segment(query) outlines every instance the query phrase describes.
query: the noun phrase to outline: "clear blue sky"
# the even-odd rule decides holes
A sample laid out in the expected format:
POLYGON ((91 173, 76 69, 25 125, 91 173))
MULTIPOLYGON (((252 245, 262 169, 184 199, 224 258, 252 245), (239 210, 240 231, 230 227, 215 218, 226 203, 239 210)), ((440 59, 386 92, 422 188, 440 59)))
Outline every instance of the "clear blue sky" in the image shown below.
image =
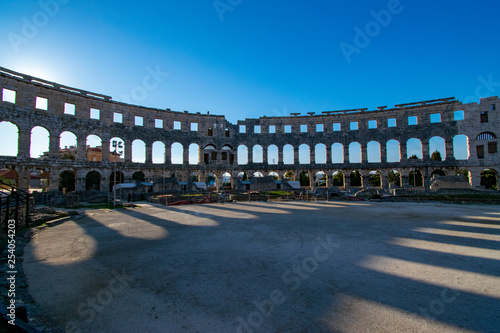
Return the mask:
MULTIPOLYGON (((385 105, 451 96, 467 101, 478 100, 476 89, 481 83, 478 77, 490 78, 500 83, 498 14, 500 5, 497 1, 439 1, 421 0, 381 1, 286 1, 232 0, 233 6, 226 0, 218 1, 219 13, 212 0, 170 1, 24 1, 0 1, 2 10, 0 24, 0 66, 80 88, 112 96, 116 100, 123 100, 142 83, 149 69, 168 73, 142 97, 128 100, 144 106, 220 114, 234 123, 239 119, 307 112, 385 105), (363 31, 371 27, 369 44, 364 39, 348 62, 340 45, 350 44, 355 48, 356 26, 363 31), (390 22, 376 25, 372 11, 379 12, 389 7, 392 11, 390 22), (36 31, 28 29, 26 21, 35 25, 36 31)), ((499 95, 500 86, 480 90, 482 96, 499 95)))

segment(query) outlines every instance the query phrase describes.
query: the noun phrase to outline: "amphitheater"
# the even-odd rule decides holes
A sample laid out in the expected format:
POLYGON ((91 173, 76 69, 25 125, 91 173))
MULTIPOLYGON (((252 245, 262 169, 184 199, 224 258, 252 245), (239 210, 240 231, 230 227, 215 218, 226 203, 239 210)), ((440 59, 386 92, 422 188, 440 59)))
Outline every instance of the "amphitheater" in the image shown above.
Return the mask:
POLYGON ((18 187, 22 189, 30 189, 30 179, 35 175, 45 179, 45 190, 57 190, 63 188, 80 191, 91 189, 109 191, 114 182, 127 182, 137 179, 152 181, 173 175, 181 181, 204 181, 210 177, 215 178, 215 187, 220 188, 225 183, 235 187, 235 181, 243 172, 248 175, 273 176, 280 179, 298 180, 300 174, 310 179, 309 186, 337 186, 345 190, 351 187, 370 187, 370 176, 380 174, 378 188, 387 189, 392 186, 389 173, 394 172, 399 179, 397 186, 405 187, 416 186, 426 191, 434 174, 447 175, 465 174, 473 188, 482 186, 482 175, 486 169, 498 180, 499 155, 497 151, 497 132, 500 122, 498 96, 482 98, 479 103, 464 104, 454 98, 447 98, 396 105, 392 107, 380 106, 375 110, 361 109, 315 112, 276 117, 263 116, 257 119, 239 120, 236 125, 228 122, 224 116, 150 108, 113 101, 111 97, 74 88, 16 72, 0 67, 0 88, 2 95, 0 106, 0 125, 13 127, 17 135, 8 144, 17 145, 17 152, 0 156, 0 168, 14 170, 18 187), (30 150, 35 129, 43 132, 51 139, 43 156, 34 156, 30 150), (75 147, 61 147, 60 140, 63 134, 77 138, 75 147), (71 184, 59 184, 63 174, 69 175, 71 184), (431 156, 435 150, 441 150, 441 158, 434 160, 431 156), (362 181, 355 184, 350 178, 355 172, 362 181), (136 158, 135 151, 140 151, 143 157, 136 158), (72 158, 65 158, 63 152, 69 152, 72 158), (422 180, 415 183, 415 174, 422 180), (340 174, 341 182, 334 179, 340 174))

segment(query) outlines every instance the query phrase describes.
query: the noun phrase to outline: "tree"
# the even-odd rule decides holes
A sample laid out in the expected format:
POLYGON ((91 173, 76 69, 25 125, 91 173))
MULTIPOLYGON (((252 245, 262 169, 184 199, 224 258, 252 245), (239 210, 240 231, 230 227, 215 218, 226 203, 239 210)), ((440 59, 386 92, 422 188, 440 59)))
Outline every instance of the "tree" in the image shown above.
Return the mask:
POLYGON ((381 187, 381 175, 378 173, 374 173, 376 174, 371 174, 369 178, 369 184, 373 187, 381 187))
POLYGON ((358 171, 352 171, 350 177, 350 185, 353 186, 362 186, 362 182, 361 175, 358 171))
POLYGON ((62 155, 62 159, 65 160, 75 160, 75 156, 73 154, 69 153, 65 153, 62 155))
POLYGON ((462 176, 466 181, 470 183, 469 172, 469 171, 465 169, 461 169, 457 171, 456 175, 458 176, 462 176))
POLYGON ((436 150, 436 151, 433 152, 431 156, 431 160, 434 161, 442 161, 442 158, 440 152, 436 150))
POLYGON ((411 155, 408 159, 409 160, 415 160, 413 159, 417 160, 420 158, 416 155, 415 154, 411 155))
POLYGON ((333 180, 332 185, 335 186, 344 186, 344 176, 341 172, 337 172, 337 173, 333 175, 333 180))
POLYGON ((293 173, 289 171, 285 173, 284 178, 288 179, 289 181, 293 181, 294 177, 293 178, 293 173))
POLYGON ((243 174, 242 181, 247 181, 248 179, 248 177, 245 171, 243 174))
POLYGON ((300 181, 300 186, 310 186, 310 177, 308 173, 306 172, 302 172, 300 175, 299 179, 300 181))
POLYGON ((388 173, 388 179, 389 183, 393 183, 397 186, 400 187, 401 185, 401 176, 399 172, 394 172, 396 171, 392 170, 388 173))
POLYGON ((497 182, 498 182, 497 174, 495 171, 491 170, 484 170, 481 174, 481 186, 484 186, 486 190, 487 189, 498 190, 498 186, 497 182))

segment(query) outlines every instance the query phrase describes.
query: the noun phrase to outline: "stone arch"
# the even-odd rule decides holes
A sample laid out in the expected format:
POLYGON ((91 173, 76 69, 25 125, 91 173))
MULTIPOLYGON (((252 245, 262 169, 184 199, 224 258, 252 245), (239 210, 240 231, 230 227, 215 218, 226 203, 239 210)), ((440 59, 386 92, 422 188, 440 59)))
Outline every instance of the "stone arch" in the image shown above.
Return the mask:
POLYGON ((102 161, 102 139, 98 136, 93 134, 86 136, 86 160, 88 161, 92 161, 96 162, 98 161, 102 161))
POLYGON ((390 170, 388 173, 388 179, 389 185, 392 184, 397 187, 401 187, 402 185, 402 173, 397 170, 390 170))
POLYGON ((63 193, 67 193, 75 191, 76 187, 76 176, 74 171, 71 171, 67 170, 62 172, 59 175, 59 191, 62 191, 63 193))
POLYGON ((9 121, 2 121, 0 124, 0 132, 5 137, 9 138, 9 144, 0 145, 0 156, 9 156, 13 157, 18 156, 19 136, 19 129, 17 125, 9 121))
POLYGON ((300 173, 299 178, 300 186, 303 187, 310 187, 311 185, 311 178, 309 172, 305 171, 304 171, 300 173))
POLYGON ((416 138, 410 138, 407 142, 407 154, 406 158, 409 159, 413 156, 415 156, 419 159, 423 159, 422 143, 420 139, 416 138))
POLYGON ((470 155, 470 151, 469 140, 468 136, 463 134, 460 134, 453 137, 453 150, 454 158, 457 160, 465 160, 469 159, 470 155))
POLYGON ((442 176, 446 176, 446 172, 444 170, 440 169, 435 169, 431 174, 431 179, 435 178, 436 177, 442 176))
POLYGON ((435 152, 439 153, 441 157, 442 162, 443 161, 447 158, 446 153, 446 146, 445 141, 442 137, 438 136, 434 136, 429 139, 429 157, 432 157, 435 152))
POLYGON ((114 171, 110 174, 109 181, 109 192, 113 192, 113 187, 116 183, 117 184, 123 183, 125 178, 123 172, 121 171, 114 171))
POLYGON ((273 144, 273 145, 268 146, 268 153, 267 158, 268 156, 268 161, 267 161, 269 165, 277 165, 279 162, 279 150, 278 146, 277 146, 273 144))
POLYGON ((217 179, 217 177, 215 173, 209 172, 206 177, 205 180, 205 184, 206 182, 207 189, 213 190, 216 189, 217 179))
POLYGON ((165 163, 166 149, 166 145, 161 141, 154 141, 152 145, 152 163, 155 164, 163 164, 165 163))
POLYGON ((349 163, 361 163, 362 159, 362 157, 361 144, 358 142, 353 142, 349 144, 349 163))
POLYGON ((36 126, 31 129, 30 146, 30 158, 41 158, 44 154, 48 154, 50 149, 50 132, 44 127, 40 126, 36 126))
POLYGON ((171 144, 171 164, 183 165, 183 158, 184 148, 182 144, 178 142, 175 142, 171 144))
POLYGON ((227 172, 224 172, 222 176, 222 184, 223 188, 227 189, 231 189, 233 185, 233 181, 231 173, 227 172))
POLYGON ((419 170, 412 170, 409 174, 409 179, 408 177, 409 183, 409 185, 415 187, 423 187, 424 185, 424 177, 421 171, 419 170))
POLYGON ((125 142, 122 138, 118 137, 114 137, 110 139, 110 143, 109 147, 110 151, 110 161, 113 162, 120 162, 125 160, 125 142))
POLYGON ((295 181, 295 175, 292 171, 288 171, 284 173, 283 178, 284 179, 288 180, 289 181, 295 181))
POLYGON ((344 146, 340 143, 334 143, 331 148, 332 156, 332 163, 337 164, 343 164, 345 160, 344 153, 344 146))
POLYGON ((145 163, 146 161, 146 146, 145 142, 139 139, 137 139, 132 142, 132 162, 135 163, 145 163))
POLYGON ((357 170, 353 170, 350 174, 350 184, 348 184, 352 187, 362 187, 363 185, 363 178, 361 172, 360 172, 357 170))
POLYGON ((378 171, 377 171, 373 170, 375 171, 370 171, 368 174, 368 182, 370 187, 378 188, 382 188, 382 174, 378 171))
POLYGON ((35 170, 30 172, 30 178, 29 189, 32 190, 40 190, 43 192, 48 190, 50 183, 50 179, 49 174, 46 170, 42 169, 37 169, 35 170))
POLYGON ((252 154, 253 158, 252 163, 263 163, 263 147, 260 145, 254 145, 252 149, 252 154))
POLYGON ((497 137, 495 133, 491 132, 481 132, 476 138, 476 140, 480 141, 485 140, 492 140, 497 139, 497 137))
POLYGON ((91 171, 89 172, 88 172, 85 178, 85 186, 86 190, 100 190, 102 176, 101 175, 98 171, 91 171))
POLYGON ((379 142, 375 141, 369 141, 367 145, 367 162, 370 163, 380 163, 381 161, 381 146, 379 142))
POLYGON ((243 165, 248 164, 248 147, 245 145, 240 145, 238 146, 237 155, 237 160, 239 165, 243 165))
POLYGON ((332 186, 343 187, 345 186, 345 176, 343 172, 339 171, 335 171, 332 175, 332 186))
POLYGON ((322 143, 320 143, 315 146, 315 159, 314 163, 317 164, 326 164, 327 162, 327 152, 326 145, 322 143))
POLYGON ((272 177, 277 181, 279 181, 280 180, 279 175, 277 172, 272 171, 268 173, 268 176, 272 177))
POLYGON ((60 134, 59 139, 59 149, 64 150, 71 148, 74 148, 74 152, 76 152, 77 142, 78 140, 76 134, 70 131, 64 131, 60 134))
POLYGON ((136 171, 132 176, 132 180, 137 181, 144 182, 146 179, 145 174, 141 171, 136 171))
POLYGON ((200 163, 200 147, 199 145, 195 143, 191 143, 189 146, 189 164, 192 165, 199 165, 200 163))
POLYGON ((496 170, 492 169, 486 169, 481 172, 481 176, 480 185, 485 187, 483 188, 487 189, 498 190, 498 173, 496 170))
POLYGON ((200 177, 197 173, 193 172, 191 172, 190 176, 189 174, 188 182, 200 182, 200 177))
POLYGON ((253 173, 252 177, 254 177, 263 178, 264 176, 262 172, 258 171, 257 171, 253 173))
POLYGON ((387 140, 386 146, 387 158, 387 162, 391 163, 392 162, 398 162, 398 164, 401 160, 401 150, 400 143, 398 140, 392 139, 388 141, 387 140))
POLYGON ((328 185, 327 177, 326 173, 322 171, 318 171, 315 175, 315 186, 318 187, 327 187, 328 185))
POLYGON ((294 164, 295 161, 294 156, 294 147, 290 144, 286 144, 283 148, 283 163, 287 165, 294 164))
POLYGON ((299 147, 299 164, 311 164, 310 155, 310 149, 309 145, 305 144, 301 144, 299 147))

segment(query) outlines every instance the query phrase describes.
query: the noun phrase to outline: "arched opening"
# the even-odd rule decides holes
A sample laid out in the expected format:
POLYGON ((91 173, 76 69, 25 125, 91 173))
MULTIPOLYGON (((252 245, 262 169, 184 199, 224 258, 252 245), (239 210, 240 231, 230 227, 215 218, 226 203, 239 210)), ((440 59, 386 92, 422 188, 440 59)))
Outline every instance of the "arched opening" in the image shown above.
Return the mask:
POLYGON ((8 121, 2 121, 0 124, 0 133, 2 133, 3 137, 8 138, 9 144, 0 145, 0 156, 10 156, 14 157, 18 155, 18 151, 19 131, 18 127, 15 124, 8 121))
POLYGON ((434 170, 431 174, 431 179, 435 179, 433 178, 441 176, 446 176, 446 175, 445 171, 444 171, 440 169, 438 169, 434 170))
POLYGON ((279 151, 277 146, 275 145, 270 145, 268 148, 268 164, 271 165, 277 165, 279 161, 279 151))
POLYGON ((225 145, 222 147, 221 156, 221 160, 225 162, 225 163, 234 164, 234 157, 233 148, 229 145, 225 145))
POLYGON ((344 148, 342 144, 340 143, 334 143, 331 148, 332 152, 332 163, 340 164, 344 163, 344 148))
POLYGON ((166 147, 164 143, 160 141, 155 141, 152 146, 152 163, 155 164, 164 164, 165 162, 165 155, 166 147))
POLYGON ((376 141, 370 141, 367 145, 367 159, 368 163, 380 163, 381 161, 381 154, 380 143, 376 141))
POLYGON ((464 180, 466 180, 470 185, 470 171, 466 169, 460 169, 456 172, 456 176, 460 176, 464 178, 464 180))
POLYGON ((480 185, 485 187, 485 189, 498 190, 498 175, 497 171, 490 169, 486 169, 481 172, 481 180, 480 185))
POLYGON ((102 161, 102 141, 100 137, 95 135, 89 135, 86 139, 86 159, 87 161, 98 162, 102 161))
POLYGON ((453 148, 454 158, 457 160, 465 160, 469 159, 470 155, 469 141, 468 136, 461 134, 460 135, 456 135, 453 139, 453 148))
POLYGON ((75 191, 76 185, 76 180, 75 173, 71 171, 63 171, 59 176, 59 191, 62 191, 63 193, 67 193, 75 191))
POLYGON ((254 172, 252 176, 252 177, 256 177, 260 178, 264 177, 263 173, 261 172, 254 172))
POLYGON ((40 158, 43 156, 48 156, 49 153, 50 135, 49 131, 45 128, 40 126, 36 126, 31 130, 30 147, 30 158, 40 158))
POLYGON ((125 144, 124 140, 118 137, 112 137, 110 141, 110 161, 113 162, 123 162, 125 159, 125 144))
POLYGON ((243 181, 248 181, 248 174, 245 172, 241 172, 237 175, 237 179, 243 181))
POLYGON ((327 178, 326 174, 322 171, 320 171, 316 173, 315 178, 315 186, 318 187, 327 187, 327 178))
POLYGON ((259 145, 255 145, 254 147, 253 145, 253 163, 263 163, 263 147, 259 145))
POLYGON ((194 173, 191 173, 189 177, 188 182, 199 182, 199 175, 193 172, 194 173))
POLYGON ((350 186, 353 187, 361 187, 362 185, 362 176, 360 172, 355 170, 356 171, 352 171, 350 175, 350 186))
POLYGON ((243 145, 239 145, 238 148, 237 154, 238 154, 237 158, 238 162, 239 165, 243 165, 248 164, 248 150, 247 146, 243 145))
POLYGON ((446 159, 446 152, 445 141, 442 137, 436 136, 437 137, 432 137, 429 141, 429 153, 432 161, 433 160, 438 161, 442 161, 446 159))
POLYGON ((146 161, 146 146, 144 141, 137 139, 132 142, 132 162, 135 163, 145 163, 146 161))
POLYGON ((303 187, 310 187, 311 185, 311 181, 309 173, 305 171, 304 170, 301 174, 300 172, 299 178, 300 186, 303 187))
POLYGON ((216 148, 214 145, 210 144, 204 147, 203 159, 205 164, 209 164, 213 161, 216 162, 218 158, 217 157, 217 153, 216 148))
POLYGON ((275 172, 269 172, 268 176, 273 177, 275 181, 278 181, 279 179, 279 174, 275 172))
POLYGON ((368 181, 370 186, 376 188, 381 188, 382 186, 382 182, 381 173, 377 171, 372 171, 367 175, 369 176, 368 181))
POLYGON ((391 163, 392 162, 400 162, 401 160, 401 155, 400 142, 396 140, 392 139, 387 142, 386 146, 387 158, 387 162, 391 163))
POLYGON ((309 164, 311 163, 310 156, 310 149, 309 145, 305 144, 303 144, 299 146, 299 164, 309 164))
POLYGON ((3 183, 15 186, 19 185, 18 184, 18 173, 13 169, 0 169, 0 179, 3 183))
POLYGON ((402 176, 400 172, 396 170, 390 170, 388 174, 388 181, 390 186, 392 184, 397 187, 401 187, 402 181, 402 176))
POLYGON ((136 181, 143 182, 145 181, 145 176, 143 172, 142 171, 138 171, 136 172, 132 175, 132 179, 136 181))
POLYGON ((69 160, 74 160, 76 159, 77 149, 77 137, 73 132, 67 131, 65 131, 61 133, 59 140, 59 146, 60 150, 59 153, 62 159, 69 160))
POLYGON ((209 173, 206 178, 205 181, 207 188, 207 189, 211 190, 215 190, 216 188, 216 179, 217 179, 215 174, 211 173, 209 173))
POLYGON ((349 146, 349 162, 352 163, 361 163, 362 159, 361 144, 357 142, 352 142, 349 146))
POLYGON ((292 145, 288 144, 283 147, 283 163, 287 165, 294 164, 294 148, 292 145))
POLYGON ((112 172, 109 179, 109 192, 111 192, 113 191, 113 187, 115 184, 119 184, 124 182, 124 174, 120 171, 115 171, 117 172, 112 172))
POLYGON ((283 175, 283 179, 285 179, 289 181, 293 181, 295 180, 295 176, 293 172, 289 171, 287 172, 283 175))
POLYGON ((189 146, 189 164, 192 165, 199 165, 200 163, 200 147, 199 145, 195 143, 191 143, 189 146))
POLYGON ((418 170, 414 171, 411 171, 409 174, 409 182, 410 186, 417 187, 423 187, 424 183, 424 181, 423 174, 418 170))
POLYGON ((420 140, 416 138, 412 138, 407 141, 407 159, 422 159, 423 157, 422 148, 422 144, 420 140))
POLYGON ((29 187, 31 191, 35 191, 44 192, 48 190, 49 184, 49 175, 45 170, 39 169, 34 171, 30 172, 30 183, 29 187))
POLYGON ((326 164, 327 160, 327 156, 326 145, 321 143, 315 146, 315 164, 326 164))
POLYGON ((87 191, 93 190, 100 191, 101 175, 99 172, 95 171, 90 171, 92 172, 87 173, 85 180, 85 186, 87 191))
POLYGON ((173 164, 182 165, 183 163, 183 157, 184 149, 182 144, 177 142, 176 142, 171 145, 171 163, 173 164))
POLYGON ((345 177, 343 173, 339 171, 335 171, 332 176, 332 186, 343 187, 345 183, 345 177))
POLYGON ((228 172, 227 172, 222 175, 222 185, 224 189, 228 189, 228 190, 232 188, 232 175, 228 172))

